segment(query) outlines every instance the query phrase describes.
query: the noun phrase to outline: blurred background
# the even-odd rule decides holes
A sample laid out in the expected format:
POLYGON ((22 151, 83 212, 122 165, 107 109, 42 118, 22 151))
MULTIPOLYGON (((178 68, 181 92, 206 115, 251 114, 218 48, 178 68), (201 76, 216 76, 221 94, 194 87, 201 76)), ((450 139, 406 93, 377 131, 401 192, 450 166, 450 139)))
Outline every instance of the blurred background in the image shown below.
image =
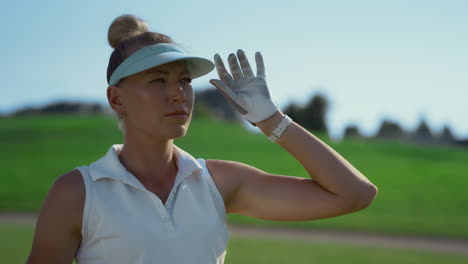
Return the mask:
MULTIPOLYGON (((104 155, 111 144, 124 143, 114 115, 108 106, 106 95, 106 69, 112 49, 107 42, 107 30, 113 19, 122 14, 133 14, 146 21, 151 30, 168 35, 191 54, 212 59, 216 52, 224 58, 241 47, 253 63, 255 51, 261 51, 265 60, 267 79, 273 98, 284 112, 335 149, 379 187, 379 196, 369 208, 349 215, 315 221, 295 222, 273 222, 229 214, 229 224, 235 226, 288 228, 296 230, 370 234, 384 238, 394 235, 468 243, 468 196, 463 190, 468 184, 468 128, 466 102, 468 95, 468 7, 467 1, 294 1, 282 2, 242 0, 224 3, 217 1, 84 1, 11 1, 3 4, 0 22, 4 25, 0 47, 3 52, 0 74, 4 99, 0 103, 0 239, 0 263, 23 263, 30 249, 35 217, 51 185, 57 177, 79 166, 89 164, 104 155)), ((237 115, 208 81, 218 76, 213 72, 192 82, 197 95, 194 116, 189 134, 175 143, 197 157, 226 159, 244 162, 273 173, 309 177, 300 164, 237 115)), ((376 263, 467 263, 467 255, 442 250, 387 248, 370 243, 366 246, 349 243, 276 239, 263 240, 233 233, 226 259, 226 263, 284 263, 292 260, 296 263, 376 263)))

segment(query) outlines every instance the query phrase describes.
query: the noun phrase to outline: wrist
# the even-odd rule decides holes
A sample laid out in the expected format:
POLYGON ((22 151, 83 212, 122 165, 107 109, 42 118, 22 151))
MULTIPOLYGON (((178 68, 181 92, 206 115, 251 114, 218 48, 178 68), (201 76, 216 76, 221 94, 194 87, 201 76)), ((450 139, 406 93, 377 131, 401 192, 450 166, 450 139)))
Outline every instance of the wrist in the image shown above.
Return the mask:
POLYGON ((270 136, 275 128, 277 127, 285 115, 279 110, 273 114, 273 115, 266 119, 262 121, 255 124, 266 136, 270 136))

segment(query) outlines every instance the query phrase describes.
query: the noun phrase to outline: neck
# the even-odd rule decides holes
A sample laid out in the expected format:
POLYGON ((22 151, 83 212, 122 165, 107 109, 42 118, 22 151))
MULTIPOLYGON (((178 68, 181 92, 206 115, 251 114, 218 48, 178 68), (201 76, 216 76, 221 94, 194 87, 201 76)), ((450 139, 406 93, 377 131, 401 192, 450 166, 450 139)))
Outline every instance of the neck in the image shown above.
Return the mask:
POLYGON ((173 152, 174 150, 173 139, 167 140, 156 141, 142 140, 144 137, 130 137, 125 134, 124 144, 122 149, 118 154, 119 159, 127 170, 135 176, 138 180, 144 184, 155 185, 163 185, 168 181, 175 178, 177 172, 177 168, 173 152))

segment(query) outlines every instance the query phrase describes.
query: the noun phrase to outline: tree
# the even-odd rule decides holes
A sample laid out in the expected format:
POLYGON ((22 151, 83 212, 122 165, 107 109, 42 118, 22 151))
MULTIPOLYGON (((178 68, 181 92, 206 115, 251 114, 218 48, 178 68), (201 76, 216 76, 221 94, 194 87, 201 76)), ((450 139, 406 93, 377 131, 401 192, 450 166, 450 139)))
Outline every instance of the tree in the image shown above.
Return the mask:
POLYGON ((384 139, 401 139, 404 133, 400 126, 395 122, 388 120, 384 119, 382 122, 380 127, 375 137, 377 138, 384 139))
POLYGON ((456 143, 456 141, 453 135, 453 134, 450 129, 449 126, 445 125, 439 137, 438 136, 438 141, 442 143, 448 144, 452 144, 456 143))
POLYGON ((304 120, 304 126, 308 129, 315 131, 323 132, 328 133, 328 131, 325 120, 327 111, 328 105, 327 99, 322 94, 318 94, 313 96, 309 102, 305 106, 303 114, 304 120))
POLYGON ((421 118, 420 124, 418 126, 414 132, 412 136, 412 140, 418 142, 430 142, 434 140, 434 138, 424 118, 421 118))
POLYGON ((196 92, 195 96, 194 117, 203 116, 213 116, 222 120, 237 121, 241 120, 240 116, 229 104, 222 94, 214 88, 209 88, 201 91, 196 92))
POLYGON ((324 95, 320 94, 316 94, 308 101, 304 107, 301 107, 294 103, 291 103, 285 108, 284 113, 291 117, 294 121, 302 126, 307 129, 312 131, 321 132, 328 134, 328 129, 326 123, 326 116, 328 109, 328 100, 324 95))
POLYGON ((285 108, 284 113, 287 115, 298 124, 302 124, 303 123, 303 119, 302 114, 303 116, 303 110, 301 107, 294 103, 291 103, 285 108))
POLYGON ((345 128, 344 135, 343 137, 346 138, 363 138, 363 137, 359 131, 359 130, 357 126, 358 125, 353 124, 349 125, 345 128))

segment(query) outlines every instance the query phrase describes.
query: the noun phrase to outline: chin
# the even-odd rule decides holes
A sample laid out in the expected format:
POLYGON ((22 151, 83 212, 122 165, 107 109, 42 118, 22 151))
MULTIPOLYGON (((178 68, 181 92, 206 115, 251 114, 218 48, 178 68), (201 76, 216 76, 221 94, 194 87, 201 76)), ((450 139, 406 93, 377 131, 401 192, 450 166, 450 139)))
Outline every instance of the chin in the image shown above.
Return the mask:
POLYGON ((186 134, 188 129, 188 125, 186 126, 182 126, 177 129, 173 130, 173 134, 172 132, 170 136, 168 136, 172 139, 175 139, 184 137, 186 134))
POLYGON ((166 133, 168 139, 174 139, 181 138, 185 136, 188 130, 190 123, 191 119, 190 118, 184 123, 180 123, 169 128, 166 133))
POLYGON ((176 139, 184 137, 186 134, 187 133, 180 133, 182 134, 174 135, 170 138, 175 139, 176 139))

